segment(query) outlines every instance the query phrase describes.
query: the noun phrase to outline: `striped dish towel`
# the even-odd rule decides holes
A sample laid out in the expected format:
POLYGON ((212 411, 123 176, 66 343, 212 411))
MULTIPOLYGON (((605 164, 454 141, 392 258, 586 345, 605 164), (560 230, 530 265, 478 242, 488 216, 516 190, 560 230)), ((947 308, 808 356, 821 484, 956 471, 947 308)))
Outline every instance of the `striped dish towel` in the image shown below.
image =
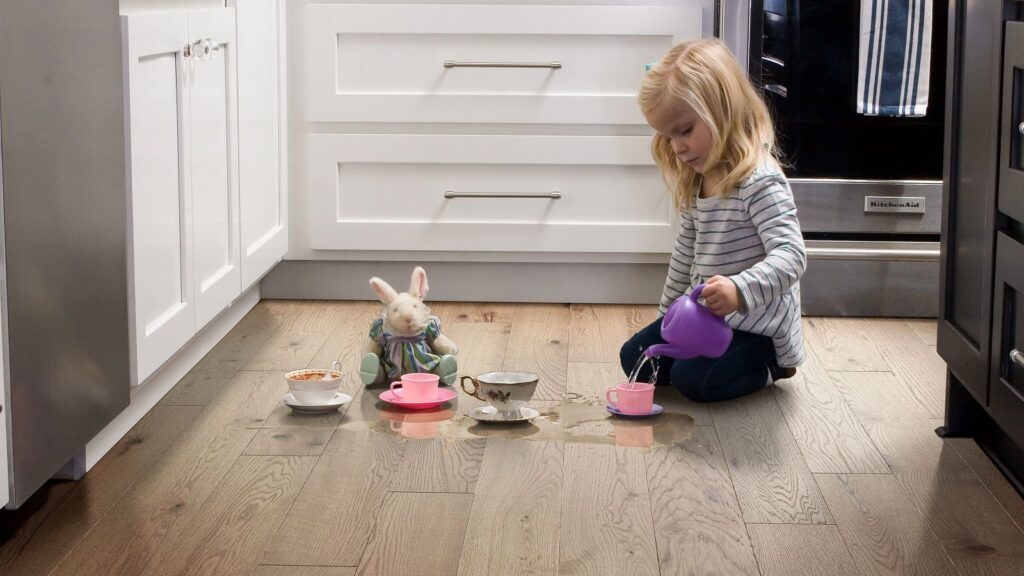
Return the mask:
POLYGON ((932 0, 861 0, 861 10, 857 102, 857 112, 864 115, 881 116, 925 116, 927 111, 931 48, 932 0))

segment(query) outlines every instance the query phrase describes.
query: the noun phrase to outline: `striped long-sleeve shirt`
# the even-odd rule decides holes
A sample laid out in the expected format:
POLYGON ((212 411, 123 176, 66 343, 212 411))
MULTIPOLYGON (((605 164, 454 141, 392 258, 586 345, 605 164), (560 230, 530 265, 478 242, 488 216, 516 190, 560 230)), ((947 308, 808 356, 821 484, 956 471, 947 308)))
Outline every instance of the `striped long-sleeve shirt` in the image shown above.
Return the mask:
POLYGON ((696 206, 681 212, 680 226, 660 304, 661 315, 674 300, 715 275, 727 276, 736 284, 742 299, 741 310, 726 317, 726 321, 735 329, 772 337, 778 364, 784 367, 800 365, 804 358, 801 322, 799 281, 806 267, 805 250, 792 193, 784 175, 775 168, 763 167, 744 180, 726 197, 696 198, 696 206))

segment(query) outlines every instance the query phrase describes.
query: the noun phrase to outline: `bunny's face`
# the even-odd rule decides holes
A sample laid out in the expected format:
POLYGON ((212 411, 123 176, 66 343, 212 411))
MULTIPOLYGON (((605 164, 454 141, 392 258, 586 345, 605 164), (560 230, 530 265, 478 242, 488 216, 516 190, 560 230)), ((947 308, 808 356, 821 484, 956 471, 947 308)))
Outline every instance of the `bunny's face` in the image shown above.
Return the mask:
POLYGON ((430 316, 430 310, 422 301, 407 293, 400 293, 386 308, 386 324, 390 326, 392 333, 400 335, 416 335, 426 330, 430 316))

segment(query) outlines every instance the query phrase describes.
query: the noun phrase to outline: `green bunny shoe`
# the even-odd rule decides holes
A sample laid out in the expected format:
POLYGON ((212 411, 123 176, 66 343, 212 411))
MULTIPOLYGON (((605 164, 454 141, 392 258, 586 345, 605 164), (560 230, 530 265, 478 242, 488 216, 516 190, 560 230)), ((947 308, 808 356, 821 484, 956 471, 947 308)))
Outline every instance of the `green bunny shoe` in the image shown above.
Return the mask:
POLYGON ((361 360, 359 373, 361 381, 367 386, 378 384, 383 381, 384 372, 379 357, 375 354, 371 352, 365 354, 361 360))
POLYGON ((457 359, 451 355, 444 355, 439 360, 437 368, 437 373, 443 385, 450 386, 454 384, 457 378, 458 372, 457 359))

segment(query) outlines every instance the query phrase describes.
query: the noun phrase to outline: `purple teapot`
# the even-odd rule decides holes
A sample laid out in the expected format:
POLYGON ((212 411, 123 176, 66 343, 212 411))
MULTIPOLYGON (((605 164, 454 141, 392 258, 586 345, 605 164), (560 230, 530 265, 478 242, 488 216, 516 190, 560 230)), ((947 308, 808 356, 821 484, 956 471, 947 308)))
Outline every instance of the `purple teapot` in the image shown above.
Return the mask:
POLYGON ((678 298, 670 305, 663 319, 661 330, 661 336, 667 343, 652 345, 644 351, 645 357, 666 356, 679 359, 689 359, 699 356, 714 358, 722 356, 728 348, 732 337, 732 329, 724 320, 699 303, 698 299, 706 285, 698 284, 689 295, 678 298))

